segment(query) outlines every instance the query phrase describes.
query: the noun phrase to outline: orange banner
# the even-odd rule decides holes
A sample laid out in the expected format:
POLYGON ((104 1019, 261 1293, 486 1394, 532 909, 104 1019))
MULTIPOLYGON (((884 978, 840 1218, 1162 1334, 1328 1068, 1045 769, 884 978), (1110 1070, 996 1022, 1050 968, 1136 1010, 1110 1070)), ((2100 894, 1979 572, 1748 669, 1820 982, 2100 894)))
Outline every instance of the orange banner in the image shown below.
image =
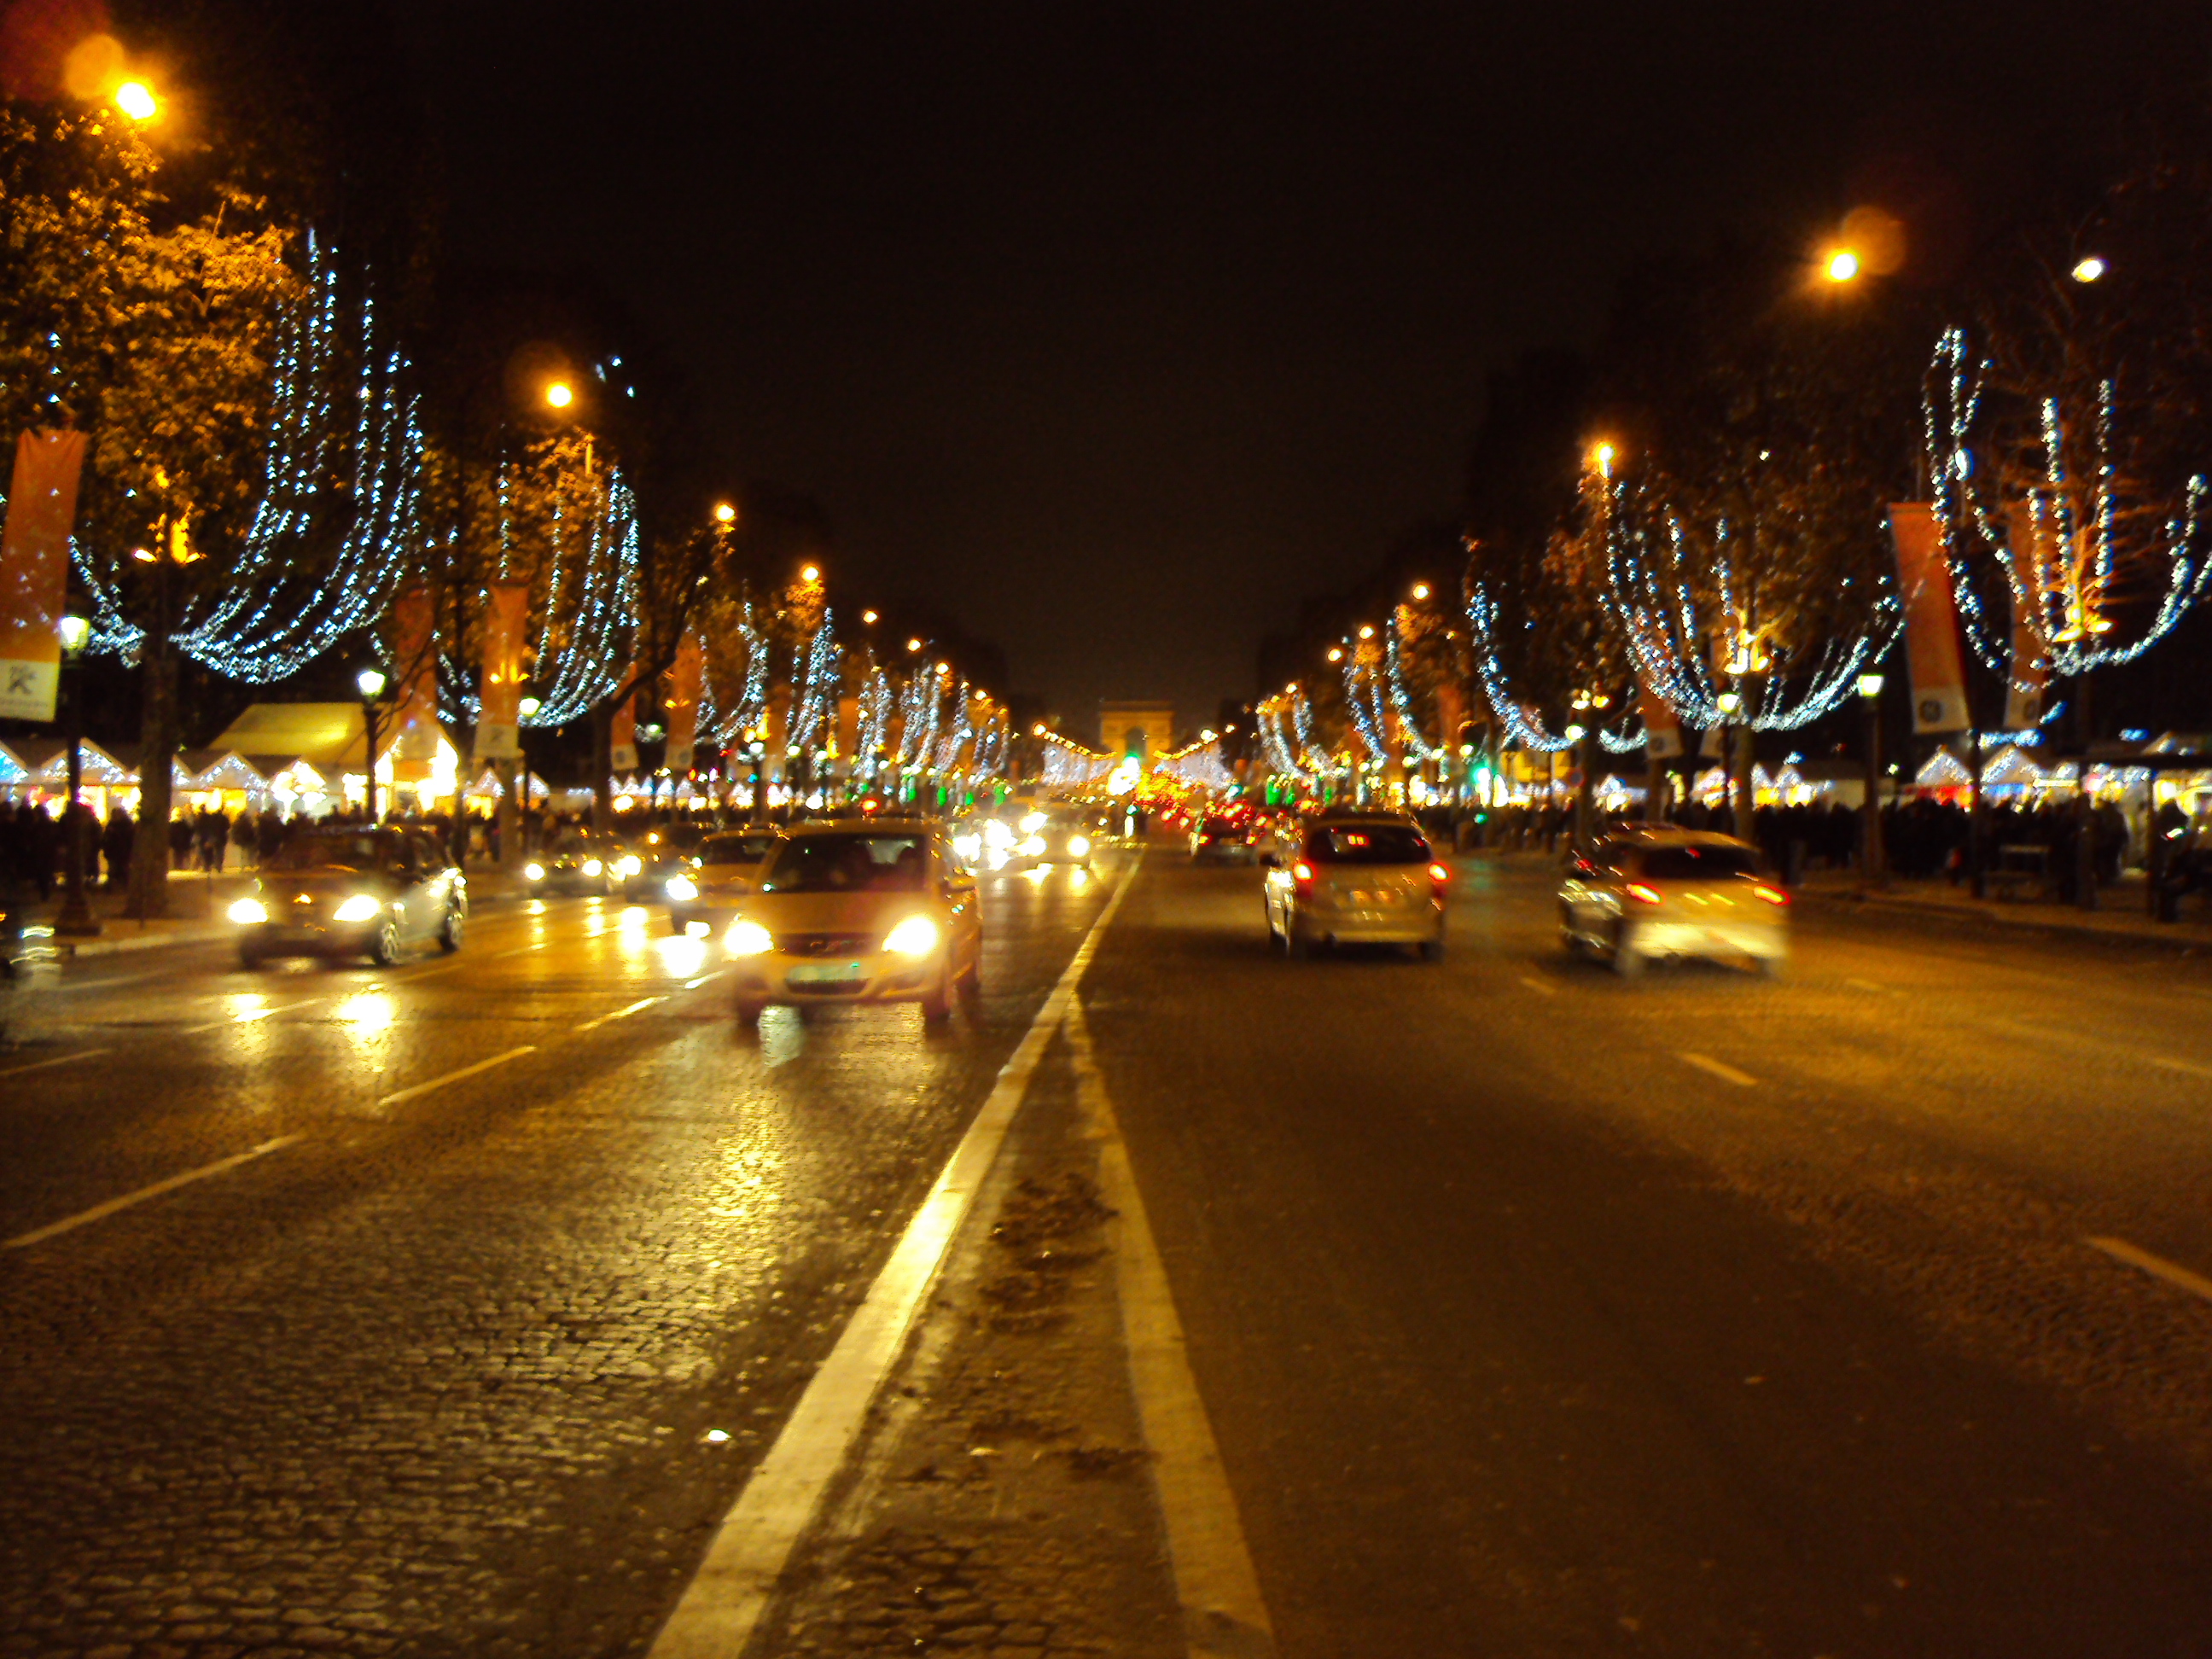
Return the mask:
POLYGON ((635 743, 635 690, 614 708, 610 720, 610 770, 615 776, 634 776, 638 769, 639 763, 635 743))
POLYGON ((488 591, 481 665, 480 710, 473 750, 477 763, 520 758, 520 708, 523 675, 522 645, 530 592, 524 584, 494 584, 488 591))
POLYGON ((687 633, 680 642, 670 672, 665 702, 667 731, 664 764, 672 779, 684 777, 693 769, 702 678, 703 654, 702 643, 696 633, 687 633))
POLYGON ((47 723, 55 718, 61 653, 58 628, 66 601, 70 543, 76 514, 85 435, 80 430, 52 429, 22 433, 19 438, 3 532, 0 534, 0 716, 47 723))
POLYGON ((1647 730, 1646 755, 1648 762, 1681 757, 1683 749, 1679 716, 1670 704, 1639 684, 1640 709, 1647 730))
POLYGON ((1920 734, 1963 731, 1970 728, 1959 630, 1950 574, 1932 507, 1925 502, 1892 503, 1889 513, 1905 605, 1907 652, 1911 682, 1915 732, 1920 734))
POLYGON ((397 738, 394 754, 398 760, 424 763, 435 759, 441 734, 437 719, 436 661, 437 651, 432 597, 427 584, 417 580, 403 585, 393 599, 391 642, 396 683, 392 729, 397 738))

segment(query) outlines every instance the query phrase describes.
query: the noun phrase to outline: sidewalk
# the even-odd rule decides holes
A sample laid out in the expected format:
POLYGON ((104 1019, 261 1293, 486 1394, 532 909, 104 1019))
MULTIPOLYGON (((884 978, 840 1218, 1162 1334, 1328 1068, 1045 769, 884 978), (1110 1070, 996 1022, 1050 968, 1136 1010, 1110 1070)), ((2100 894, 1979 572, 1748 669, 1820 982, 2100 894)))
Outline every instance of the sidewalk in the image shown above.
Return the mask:
MULTIPOLYGON (((60 939, 54 941, 64 960, 82 959, 146 949, 228 941, 235 931, 225 915, 230 903, 252 890, 256 878, 252 872, 229 872, 211 875, 197 871, 169 872, 169 915, 148 922, 125 918, 125 894, 98 886, 88 894, 89 907, 103 932, 91 939, 60 939)), ((520 877, 489 866, 467 872, 471 908, 506 902, 524 894, 520 877)), ((43 919, 50 922, 61 908, 58 896, 45 908, 43 919)))
POLYGON ((1829 909, 1873 911, 2111 939, 2121 939, 2189 950, 2212 948, 2212 913, 2199 898, 2191 902, 2179 922, 2157 922, 2148 915, 2144 877, 2131 872, 2115 886, 2100 890, 2100 908, 2091 912, 2057 902, 1974 899, 1966 885, 1953 886, 1943 880, 1893 880, 1882 891, 1861 893, 1854 871, 1825 871, 1811 873, 1795 891, 1801 899, 1829 909))

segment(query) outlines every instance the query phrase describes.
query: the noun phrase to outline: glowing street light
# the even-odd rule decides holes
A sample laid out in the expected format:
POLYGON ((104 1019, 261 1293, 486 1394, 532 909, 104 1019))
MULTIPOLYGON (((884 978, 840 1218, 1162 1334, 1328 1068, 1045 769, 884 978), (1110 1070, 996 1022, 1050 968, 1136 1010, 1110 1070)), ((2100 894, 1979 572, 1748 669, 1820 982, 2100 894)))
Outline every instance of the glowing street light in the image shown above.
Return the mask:
POLYGON ((1372 639, 1375 634, 1375 630, 1372 625, 1363 624, 1358 630, 1358 637, 1364 641, 1372 639))
POLYGON ((818 582, 821 578, 821 571, 817 566, 810 564, 802 568, 799 574, 802 581, 811 585, 818 582))
POLYGON ((924 641, 918 637, 909 639, 907 642, 907 648, 910 653, 919 653, 923 649, 924 641))
POLYGON ((1342 649, 1338 647, 1332 646, 1327 652, 1327 660, 1332 663, 1340 662, 1344 654, 1342 649))
POLYGON ((1834 251, 1826 260, 1824 274, 1830 283, 1838 284, 1850 283, 1862 274, 1862 262, 1857 252, 1847 248, 1834 251))
POLYGON ((714 516, 720 523, 726 525, 734 521, 737 517, 737 510, 733 505, 728 502, 717 503, 714 510, 714 516))
POLYGON ((2091 255, 2083 258, 2071 269, 2071 276, 2077 283, 2088 284, 2097 282, 2108 272, 2107 262, 2101 257, 2091 255))
POLYGON ((143 82, 133 80, 122 82, 116 89, 113 99, 117 107, 127 117, 135 122, 144 123, 155 119, 159 112, 159 103, 150 88, 143 82))
POLYGON ((1416 601, 1425 601, 1431 597, 1431 590, 1430 585, 1425 582, 1417 582, 1411 591, 1412 599, 1416 601))
POLYGON ((862 618, 864 624, 872 626, 878 621, 878 613, 872 610, 863 611, 862 618))
POLYGON ((1592 447, 1589 457, 1591 467, 1601 477, 1610 477, 1613 463, 1617 456, 1616 447, 1610 441, 1601 441, 1592 447))
POLYGON ((1041 738, 1047 735, 1048 728, 1043 723, 1037 723, 1033 727, 1033 736, 1041 738))
POLYGON ((564 381, 556 380, 547 386, 544 395, 547 404, 555 409, 566 409, 574 403, 574 394, 573 388, 564 381))

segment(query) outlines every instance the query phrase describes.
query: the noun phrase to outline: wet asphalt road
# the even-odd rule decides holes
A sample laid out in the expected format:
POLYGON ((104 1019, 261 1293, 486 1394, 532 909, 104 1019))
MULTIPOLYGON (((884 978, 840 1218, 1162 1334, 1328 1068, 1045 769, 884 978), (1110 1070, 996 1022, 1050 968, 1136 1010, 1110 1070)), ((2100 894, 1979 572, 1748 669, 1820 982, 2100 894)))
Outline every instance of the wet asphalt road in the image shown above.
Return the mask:
POLYGON ((2172 955, 1806 911, 1786 983, 1718 969, 1662 969, 1633 986, 1559 952, 1545 871, 1532 861, 1466 868, 1447 962, 1433 967, 1385 952, 1297 964, 1269 957, 1252 877, 1156 861, 1114 924, 1087 983, 1089 1015, 1285 1654, 2205 1655, 2212 1641, 2212 1305, 2086 1243, 2112 1238, 2212 1277, 2212 967, 2172 955))
MULTIPOLYGON (((1291 964, 1267 954, 1251 872, 1193 868, 1156 848, 1103 944, 1084 997, 1284 1654, 2203 1655, 2212 1634, 2212 1304, 2087 1243, 2111 1239, 2212 1277, 2212 965, 2160 953, 1805 911, 1790 980, 1663 969, 1632 987, 1559 954, 1540 869, 1468 864, 1443 964, 1377 953, 1291 964)), ((989 881, 982 1024, 926 1037, 911 1010, 773 1018, 757 1041, 735 1029, 706 948, 595 901, 484 910, 463 955, 398 968, 237 969, 213 950, 108 958, 22 1015, 0 1074, 0 1239, 290 1136, 266 1153, 0 1259, 0 1653, 637 1653, 1105 897, 1108 882, 1065 874, 989 881)))
POLYGON ((592 1655, 636 1651, 672 1602, 706 1536, 833 1340, 1104 898, 1104 882, 1070 872, 988 883, 984 1006, 931 1036, 910 1008, 769 1018, 757 1038, 735 1026, 707 942, 670 939, 659 916, 585 899, 483 908, 459 957, 423 956, 391 971, 297 963, 248 974, 215 948, 144 952, 88 962, 52 995, 23 999, 0 1064, 0 1238, 15 1239, 122 1195, 281 1140, 273 1150, 0 1259, 0 1652, 218 1655, 241 1651, 592 1655))

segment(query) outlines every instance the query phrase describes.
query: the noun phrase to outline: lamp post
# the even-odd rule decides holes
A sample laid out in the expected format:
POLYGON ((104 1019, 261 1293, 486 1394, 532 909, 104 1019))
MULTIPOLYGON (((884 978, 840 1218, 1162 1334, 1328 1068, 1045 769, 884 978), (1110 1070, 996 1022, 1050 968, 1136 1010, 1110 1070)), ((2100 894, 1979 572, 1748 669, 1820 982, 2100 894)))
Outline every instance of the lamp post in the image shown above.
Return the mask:
POLYGON ((82 692, 77 682, 81 660, 91 631, 88 618, 69 614, 60 619, 58 629, 64 664, 67 793, 67 855, 64 903, 54 926, 57 936, 92 937, 100 933, 100 925, 92 917, 86 895, 85 816, 82 804, 82 692))
POLYGON ((1864 715, 1864 799, 1862 833, 1862 890, 1875 890, 1885 884, 1884 848, 1881 818, 1881 770, 1879 700, 1885 678, 1878 672, 1860 675, 1857 684, 1864 715))
POLYGON ((379 669, 373 666, 362 669, 356 676, 356 684, 362 700, 366 738, 365 775, 365 807, 368 822, 374 825, 378 820, 375 769, 379 720, 377 702, 386 687, 386 676, 379 669))

